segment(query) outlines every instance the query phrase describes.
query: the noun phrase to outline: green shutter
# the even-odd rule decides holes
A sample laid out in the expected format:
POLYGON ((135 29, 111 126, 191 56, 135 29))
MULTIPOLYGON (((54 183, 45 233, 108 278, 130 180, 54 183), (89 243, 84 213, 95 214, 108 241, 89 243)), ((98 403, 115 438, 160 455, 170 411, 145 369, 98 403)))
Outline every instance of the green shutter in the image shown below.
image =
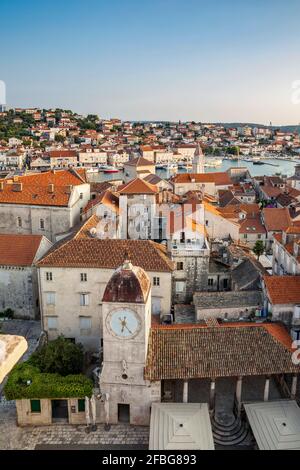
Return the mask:
POLYGON ((30 400, 31 408, 31 412, 34 413, 40 413, 41 411, 41 405, 40 400, 30 400))
POLYGON ((78 399, 78 412, 85 412, 85 400, 83 399, 78 399))

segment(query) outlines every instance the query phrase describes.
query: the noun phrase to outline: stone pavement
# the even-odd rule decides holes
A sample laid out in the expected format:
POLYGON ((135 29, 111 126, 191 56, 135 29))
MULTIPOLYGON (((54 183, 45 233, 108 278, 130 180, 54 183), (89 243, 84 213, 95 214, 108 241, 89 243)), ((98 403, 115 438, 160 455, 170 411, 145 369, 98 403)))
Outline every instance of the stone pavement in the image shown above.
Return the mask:
POLYGON ((16 414, 15 407, 13 402, 0 402, 0 450, 16 450, 53 449, 57 448, 72 449, 88 448, 101 449, 131 448, 138 449, 148 449, 149 433, 149 427, 132 426, 124 424, 112 425, 110 431, 104 431, 104 425, 97 425, 97 431, 86 434, 84 425, 75 426, 64 424, 56 424, 49 426, 43 426, 19 428, 16 424, 16 414))

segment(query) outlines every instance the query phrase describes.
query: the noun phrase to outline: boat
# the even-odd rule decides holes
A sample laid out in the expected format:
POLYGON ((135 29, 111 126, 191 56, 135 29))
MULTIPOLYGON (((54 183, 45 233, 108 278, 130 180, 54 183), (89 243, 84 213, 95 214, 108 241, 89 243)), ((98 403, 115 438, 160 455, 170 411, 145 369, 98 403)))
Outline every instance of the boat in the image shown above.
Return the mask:
POLYGON ((253 159, 252 163, 255 165, 264 165, 264 162, 261 161, 259 156, 255 156, 257 157, 253 157, 253 159))
POLYGON ((107 165, 103 165, 102 169, 100 170, 103 171, 105 172, 103 173, 118 173, 119 171, 116 167, 107 165))
POLYGON ((222 159, 207 159, 204 165, 206 167, 214 167, 214 168, 222 165, 222 159))
POLYGON ((162 169, 160 170, 165 169, 165 165, 161 164, 157 164, 155 165, 156 169, 162 169))
POLYGON ((99 169, 98 167, 90 167, 92 168, 87 168, 86 171, 88 173, 98 173, 99 169))

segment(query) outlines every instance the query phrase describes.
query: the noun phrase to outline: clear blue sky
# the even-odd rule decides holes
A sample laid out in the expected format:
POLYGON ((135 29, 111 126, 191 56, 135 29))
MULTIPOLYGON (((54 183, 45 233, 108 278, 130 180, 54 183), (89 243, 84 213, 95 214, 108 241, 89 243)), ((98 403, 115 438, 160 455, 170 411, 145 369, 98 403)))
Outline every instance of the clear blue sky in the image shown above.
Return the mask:
POLYGON ((245 121, 280 124, 300 122, 300 105, 291 104, 292 82, 300 79, 300 35, 299 30, 300 0, 105 0, 0 0, 0 80, 5 80, 7 87, 7 102, 9 106, 63 107, 82 113, 96 113, 103 117, 119 117, 123 119, 222 121, 245 121))

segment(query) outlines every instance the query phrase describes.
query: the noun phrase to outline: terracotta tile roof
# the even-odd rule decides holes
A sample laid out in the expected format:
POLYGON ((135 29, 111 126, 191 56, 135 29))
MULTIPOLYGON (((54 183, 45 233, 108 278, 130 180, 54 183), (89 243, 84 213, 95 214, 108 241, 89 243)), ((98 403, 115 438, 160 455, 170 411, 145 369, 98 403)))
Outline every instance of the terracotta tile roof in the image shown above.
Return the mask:
POLYGON ((215 185, 231 185, 232 181, 229 176, 226 172, 215 172, 211 173, 186 173, 178 174, 171 180, 175 183, 191 183, 193 179, 197 183, 215 183, 215 185))
POLYGON ((49 151, 48 154, 50 157, 51 158, 72 158, 77 156, 77 152, 72 150, 56 150, 54 151, 49 151))
POLYGON ((239 233, 249 233, 247 234, 256 233, 265 234, 266 232, 265 228, 263 226, 259 217, 254 217, 256 218, 247 218, 243 220, 240 222, 240 226, 239 233))
POLYGON ((300 226, 294 225, 289 226, 285 231, 288 234, 300 234, 300 226))
POLYGON ((276 187, 270 186, 264 186, 260 187, 261 191, 269 198, 275 198, 281 194, 282 194, 282 190, 276 187))
POLYGON ((119 187, 118 191, 121 195, 126 194, 154 194, 158 193, 158 187, 142 179, 138 178, 136 178, 128 183, 119 187))
POLYGON ((108 182, 92 182, 90 183, 91 189, 91 193, 95 192, 100 193, 101 193, 106 190, 112 188, 112 184, 108 182))
POLYGON ((267 292, 270 302, 275 305, 278 304, 300 304, 300 276, 276 276, 264 276, 264 280, 266 287, 267 292))
POLYGON ((93 207, 101 204, 107 207, 115 212, 119 212, 119 199, 117 195, 113 193, 109 190, 107 190, 102 193, 97 195, 96 198, 89 200, 83 212, 85 213, 87 212, 93 207))
POLYGON ((96 215, 94 214, 82 225, 75 235, 76 236, 72 236, 72 238, 77 239, 89 239, 93 238, 90 232, 91 228, 96 228, 99 222, 100 222, 100 218, 96 215))
POLYGON ((24 235, 4 234, 0 234, 0 266, 30 266, 32 265, 38 249, 42 240, 43 236, 37 235, 24 235))
POLYGON ((141 166, 154 166, 154 163, 151 161, 145 158, 140 156, 141 157, 136 158, 125 163, 126 166, 132 166, 136 167, 141 166))
POLYGON ((291 224, 291 220, 288 208, 264 208, 262 212, 263 217, 265 225, 267 231, 283 231, 287 229, 291 224))
POLYGON ((277 325, 275 329, 264 325, 241 325, 229 324, 225 326, 212 327, 193 325, 178 325, 167 327, 153 326, 150 332, 148 351, 145 373, 146 380, 182 379, 228 377, 260 375, 267 375, 299 372, 300 368, 292 363, 287 334, 283 326, 277 325))
MULTIPOLYGON (((116 269, 124 262, 124 253, 127 252, 133 265, 141 267, 146 271, 171 272, 173 269, 173 263, 169 258, 164 247, 152 241, 142 240, 92 239, 88 239, 80 236, 69 241, 55 249, 39 262, 39 266, 103 268, 116 269)), ((95 222, 94 218, 91 222, 95 222)))
POLYGON ((39 205, 48 206, 68 206, 70 195, 70 186, 75 186, 85 183, 85 172, 70 170, 60 170, 58 171, 50 171, 42 173, 36 173, 28 175, 15 177, 12 179, 4 179, 0 181, 3 185, 3 190, 0 189, 0 203, 9 204, 39 205), (50 184, 53 184, 53 192, 49 191, 50 184), (16 191, 16 185, 18 185, 20 190, 16 191))

